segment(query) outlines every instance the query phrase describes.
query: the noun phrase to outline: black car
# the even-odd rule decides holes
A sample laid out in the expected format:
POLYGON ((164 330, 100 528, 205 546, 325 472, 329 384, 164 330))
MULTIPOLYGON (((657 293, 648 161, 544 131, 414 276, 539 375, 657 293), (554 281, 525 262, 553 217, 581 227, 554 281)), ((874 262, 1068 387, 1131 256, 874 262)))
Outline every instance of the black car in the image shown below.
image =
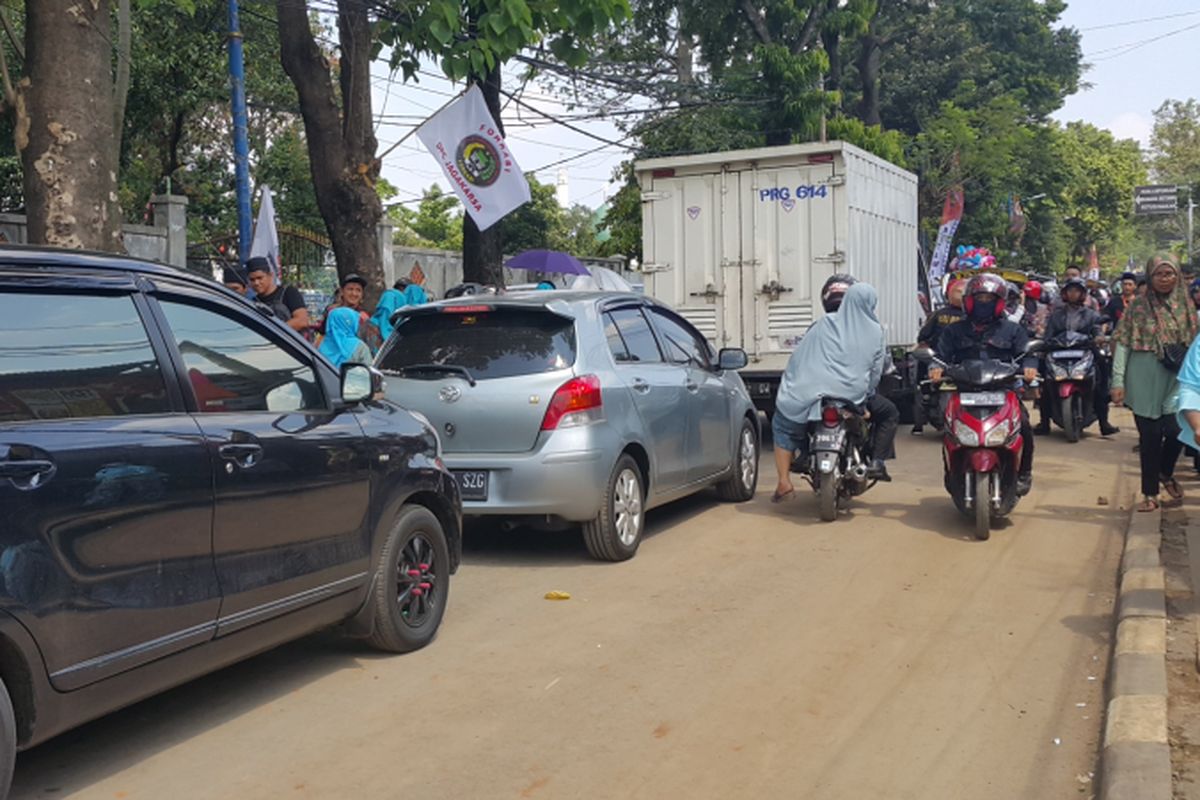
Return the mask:
POLYGON ((97 716, 310 632, 338 624, 384 651, 404 652, 426 645, 436 633, 461 554, 461 503, 456 482, 442 463, 438 438, 427 422, 383 399, 381 374, 366 366, 346 365, 340 374, 301 337, 222 286, 166 267, 115 256, 3 246, 0 258, 0 799, 6 794, 16 753, 97 716))

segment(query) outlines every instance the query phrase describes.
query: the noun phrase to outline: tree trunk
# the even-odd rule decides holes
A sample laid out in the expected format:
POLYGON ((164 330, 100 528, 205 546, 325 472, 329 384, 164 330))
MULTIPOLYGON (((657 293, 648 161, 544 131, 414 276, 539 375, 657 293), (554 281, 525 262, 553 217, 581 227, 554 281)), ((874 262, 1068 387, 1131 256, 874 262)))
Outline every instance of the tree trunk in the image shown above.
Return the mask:
MULTIPOLYGON (((830 64, 830 68, 825 78, 824 90, 832 92, 840 92, 842 88, 842 67, 840 51, 840 34, 832 29, 821 32, 822 43, 830 64)), ((836 11, 838 0, 827 0, 827 11, 836 11)), ((841 108, 840 94, 837 107, 841 108)))
MULTIPOLYGON (((463 215, 463 265, 464 281, 504 286, 503 259, 503 219, 484 231, 479 230, 468 212, 463 215)), ((501 74, 498 66, 482 80, 474 80, 479 84, 492 117, 500 134, 505 135, 501 118, 500 93, 501 74)))
POLYGON ((882 45, 882 40, 874 33, 874 21, 870 30, 860 39, 861 47, 857 60, 862 93, 858 109, 859 119, 868 126, 881 124, 881 118, 879 84, 879 70, 882 45))
POLYGON ((376 232, 382 216, 382 205, 374 185, 379 175, 370 91, 371 27, 365 4, 352 0, 338 0, 338 25, 341 55, 339 67, 340 93, 333 89, 329 62, 313 37, 305 4, 287 0, 277 0, 282 65, 297 89, 304 123, 317 204, 327 227, 341 278, 355 272, 368 282, 364 304, 372 307, 386 286, 376 232))
POLYGON ((40 0, 26 4, 26 79, 19 90, 16 114, 16 144, 22 159, 30 243, 116 252, 123 250, 117 193, 116 165, 113 155, 114 120, 111 29, 109 0, 40 0))

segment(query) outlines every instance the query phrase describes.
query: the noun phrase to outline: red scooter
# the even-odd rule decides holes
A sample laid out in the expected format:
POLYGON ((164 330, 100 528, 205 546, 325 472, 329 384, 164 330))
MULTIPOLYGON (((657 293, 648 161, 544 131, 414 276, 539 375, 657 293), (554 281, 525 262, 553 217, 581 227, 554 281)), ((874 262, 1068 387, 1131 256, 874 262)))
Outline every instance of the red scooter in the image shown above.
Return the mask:
POLYGON ((1025 443, 1021 434, 1021 401, 1015 389, 1021 370, 1016 364, 990 359, 965 361, 954 365, 936 364, 944 369, 943 390, 949 393, 945 414, 943 458, 946 488, 960 512, 975 519, 975 537, 986 541, 996 520, 1011 513, 1018 501, 1017 478, 1021 457, 1025 443))

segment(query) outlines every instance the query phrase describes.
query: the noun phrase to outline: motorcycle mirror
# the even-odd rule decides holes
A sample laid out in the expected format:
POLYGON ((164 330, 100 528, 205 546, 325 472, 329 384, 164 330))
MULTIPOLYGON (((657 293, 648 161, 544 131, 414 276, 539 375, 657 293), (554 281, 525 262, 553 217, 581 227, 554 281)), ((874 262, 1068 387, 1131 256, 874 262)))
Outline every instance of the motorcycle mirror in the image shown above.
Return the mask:
POLYGON ((1026 349, 1026 354, 1040 353, 1046 349, 1046 343, 1042 340, 1037 339, 1030 341, 1026 349))
POLYGON ((918 360, 924 362, 929 362, 934 360, 934 353, 932 349, 928 347, 920 347, 912 350, 912 355, 918 360))

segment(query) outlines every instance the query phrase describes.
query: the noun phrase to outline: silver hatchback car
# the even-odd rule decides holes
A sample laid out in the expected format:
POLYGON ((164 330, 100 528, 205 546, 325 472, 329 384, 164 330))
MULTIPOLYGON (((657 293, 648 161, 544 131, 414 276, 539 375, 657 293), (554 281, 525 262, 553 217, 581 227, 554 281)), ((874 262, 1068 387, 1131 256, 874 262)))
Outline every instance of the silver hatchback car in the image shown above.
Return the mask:
POLYGON ((395 330, 378 355, 375 365, 387 375, 387 398, 425 416, 440 438, 444 460, 460 482, 464 514, 497 516, 556 527, 582 522, 586 545, 594 558, 615 561, 631 558, 638 550, 648 509, 714 485, 723 499, 737 502, 751 500, 757 486, 760 433, 758 417, 737 370, 746 365, 746 353, 732 348, 717 353, 692 325, 664 305, 636 293, 535 291, 495 296, 476 295, 400 310, 395 330))

